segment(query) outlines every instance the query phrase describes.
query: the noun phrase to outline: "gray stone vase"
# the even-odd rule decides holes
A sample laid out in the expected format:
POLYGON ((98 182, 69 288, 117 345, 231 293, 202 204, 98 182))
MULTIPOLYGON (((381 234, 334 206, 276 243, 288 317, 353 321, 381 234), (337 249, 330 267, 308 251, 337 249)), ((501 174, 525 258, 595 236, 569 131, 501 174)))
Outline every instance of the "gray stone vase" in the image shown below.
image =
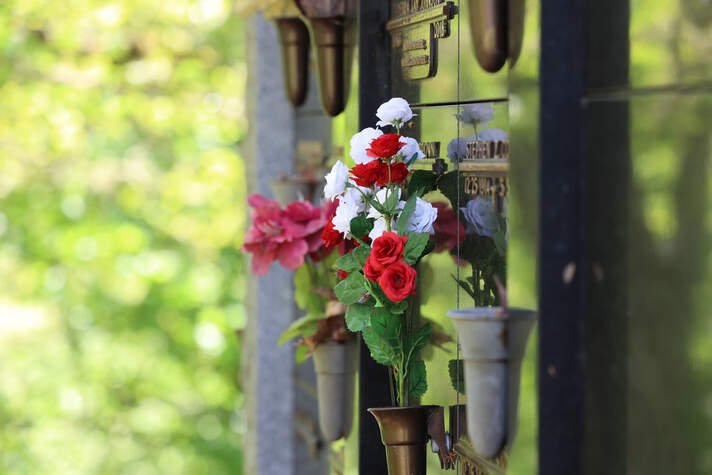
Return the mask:
POLYGON ((512 445, 517 430, 521 364, 525 353, 527 341, 536 320, 536 311, 512 308, 506 310, 498 307, 476 307, 449 311, 448 316, 452 318, 458 331, 464 365, 465 387, 467 402, 467 427, 468 437, 473 447, 478 454, 487 458, 493 458, 512 445))
POLYGON ((327 342, 318 345, 313 353, 317 384, 320 429, 325 439, 332 442, 348 436, 352 425, 354 407, 355 377, 358 367, 358 338, 349 338, 345 343, 327 342))

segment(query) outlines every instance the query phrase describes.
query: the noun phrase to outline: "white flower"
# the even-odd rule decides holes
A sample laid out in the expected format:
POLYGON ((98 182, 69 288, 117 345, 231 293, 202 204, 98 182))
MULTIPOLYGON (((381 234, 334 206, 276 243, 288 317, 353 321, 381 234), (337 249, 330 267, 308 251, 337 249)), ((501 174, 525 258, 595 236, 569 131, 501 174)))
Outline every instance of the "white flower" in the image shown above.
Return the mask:
POLYGON ((343 193, 345 189, 348 177, 348 168, 344 163, 339 160, 334 165, 331 170, 326 176, 326 184, 324 188, 324 195, 327 200, 332 200, 337 196, 343 193))
POLYGON ((438 210, 430 203, 417 197, 414 211, 407 223, 407 230, 419 233, 427 233, 434 234, 433 224, 437 218, 438 210))
POLYGON ((348 181, 349 185, 343 194, 339 199, 342 201, 348 201, 354 204, 359 210, 360 213, 365 210, 365 206, 364 195, 369 196, 373 194, 373 190, 369 188, 356 185, 353 180, 349 179, 348 181))
POLYGON ((401 98, 392 98, 377 109, 376 115, 381 120, 376 124, 379 126, 385 126, 389 125, 400 126, 411 120, 414 115, 407 101, 401 98))
POLYGON ((494 119, 495 111, 494 106, 490 104, 472 104, 463 107, 463 110, 455 116, 458 120, 466 124, 470 124, 475 126, 480 125, 487 125, 490 121, 494 119))
POLYGON ((343 196, 339 198, 339 204, 332 222, 335 229, 342 233, 346 238, 350 237, 350 224, 352 219, 358 216, 360 211, 357 203, 346 199, 343 196))
POLYGON ((367 163, 375 159, 374 157, 369 157, 366 152, 373 140, 383 134, 383 132, 377 129, 371 128, 366 128, 354 135, 350 141, 350 155, 356 164, 362 164, 367 163))
POLYGON ((467 148, 466 146, 468 141, 475 140, 474 136, 466 138, 455 138, 451 140, 448 144, 447 149, 447 155, 451 160, 456 161, 460 161, 467 158, 467 148))
POLYGON ((498 230, 499 226, 498 221, 491 202, 483 197, 477 197, 467 203, 466 207, 460 209, 464 214, 468 225, 467 228, 468 233, 473 231, 477 234, 481 236, 493 237, 498 230))
POLYGON ((505 141, 509 140, 508 134, 501 129, 497 128, 486 129, 477 131, 476 136, 479 141, 505 141))
POLYGON ((421 150, 417 140, 410 137, 402 137, 398 142, 407 144, 401 148, 400 152, 403 156, 406 163, 415 155, 417 154, 417 157, 414 163, 423 158, 425 158, 425 154, 421 150))
MULTIPOLYGON (((369 237, 373 240, 381 236, 387 229, 386 217, 379 212, 375 208, 371 208, 366 216, 369 218, 375 218, 373 230, 369 233, 369 237)), ((396 193, 400 199, 401 189, 389 190, 385 188, 376 193, 376 200, 381 204, 385 204, 386 197, 391 195, 391 193, 396 193)), ((406 201, 399 201, 397 209, 402 209, 405 205, 406 201)), ((396 221, 393 217, 391 220, 391 228, 393 231, 396 227, 396 221)))

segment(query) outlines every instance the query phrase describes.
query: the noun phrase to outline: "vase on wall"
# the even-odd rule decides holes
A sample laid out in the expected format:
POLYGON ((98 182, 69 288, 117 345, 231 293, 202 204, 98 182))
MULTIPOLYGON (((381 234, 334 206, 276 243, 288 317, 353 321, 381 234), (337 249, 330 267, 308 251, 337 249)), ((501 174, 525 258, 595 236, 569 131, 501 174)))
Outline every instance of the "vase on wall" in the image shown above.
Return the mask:
POLYGON ((273 19, 277 29, 280 43, 285 90, 288 100, 296 107, 301 106, 305 101, 308 89, 308 74, 310 43, 308 29, 300 17, 295 16, 279 17, 273 19))
POLYGON ((348 436, 351 430, 354 410, 355 376, 358 369, 358 338, 352 337, 343 342, 331 341, 319 344, 313 351, 314 366, 317 378, 317 388, 319 415, 319 426, 325 439, 332 442, 348 436))
POLYGON ((476 453, 487 458, 493 458, 512 445, 517 430, 521 366, 525 353, 527 341, 536 320, 536 312, 532 310, 495 307, 476 307, 449 311, 448 316, 452 318, 458 332, 464 366, 467 424, 467 435, 476 453))
POLYGON ((523 37, 525 7, 524 0, 469 0, 468 9, 468 18, 475 56, 481 67, 487 72, 498 72, 510 57, 511 66, 516 62, 520 54, 523 37))
POLYGON ((388 475, 425 475, 427 466, 426 455, 426 444, 428 440, 428 423, 431 416, 437 411, 442 410, 441 406, 412 406, 410 407, 392 407, 367 409, 377 421, 380 429, 382 442, 385 447, 388 470, 388 475))
POLYGON ((345 108, 348 99, 355 41, 356 16, 355 11, 356 4, 354 0, 296 0, 297 5, 305 18, 311 33, 312 45, 316 51, 317 74, 321 101, 323 109, 329 116, 333 117, 341 113, 345 108))

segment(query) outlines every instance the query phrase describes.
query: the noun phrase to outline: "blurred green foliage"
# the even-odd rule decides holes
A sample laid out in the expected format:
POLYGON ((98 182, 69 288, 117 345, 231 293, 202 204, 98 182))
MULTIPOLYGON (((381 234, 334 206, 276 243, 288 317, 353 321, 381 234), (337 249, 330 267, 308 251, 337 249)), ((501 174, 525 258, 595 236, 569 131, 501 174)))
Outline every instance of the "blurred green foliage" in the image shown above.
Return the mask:
POLYGON ((238 251, 245 214, 243 163, 235 147, 245 134, 243 27, 227 0, 173 1, 142 0, 50 2, 35 0, 11 0, 0 3, 0 473, 191 473, 239 473, 245 425, 237 375, 239 352, 235 332, 244 326, 242 259, 238 251))

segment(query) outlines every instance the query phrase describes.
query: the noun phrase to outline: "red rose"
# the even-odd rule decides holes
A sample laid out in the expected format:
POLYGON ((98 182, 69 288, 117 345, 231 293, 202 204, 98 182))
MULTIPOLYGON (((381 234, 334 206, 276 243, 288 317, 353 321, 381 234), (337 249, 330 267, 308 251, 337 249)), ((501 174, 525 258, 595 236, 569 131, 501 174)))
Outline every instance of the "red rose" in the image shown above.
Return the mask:
POLYGON ((378 180, 383 174, 384 169, 387 177, 388 172, 387 165, 379 160, 374 160, 367 163, 354 166, 350 171, 356 184, 360 186, 369 187, 378 181, 378 180))
POLYGON ((386 232, 373 241, 371 253, 369 259, 373 268, 382 271, 388 266, 402 259, 404 248, 408 238, 407 236, 400 236, 396 233, 392 232, 386 232))
POLYGON ((404 142, 400 142, 401 134, 384 134, 372 140, 370 144, 370 148, 365 151, 369 157, 382 158, 388 158, 392 157, 398 153, 402 147, 406 145, 404 142))
MULTIPOLYGON (((390 165, 390 179, 391 183, 399 183, 403 181, 407 176, 409 172, 405 163, 400 162, 390 165)), ((379 186, 387 186, 389 182, 389 173, 388 169, 389 165, 385 165, 378 175, 377 184, 379 186)))
POLYGON ((330 248, 338 245, 342 242, 343 238, 342 234, 334 228, 333 221, 329 220, 324 229, 322 233, 321 238, 325 245, 325 246, 330 248))
POLYGON ((374 266, 371 256, 366 261, 363 269, 365 277, 369 280, 373 282, 377 282, 379 277, 381 276, 382 270, 374 266))
POLYGON ((415 294, 417 272, 413 268, 401 260, 387 267, 378 280, 378 283, 388 299, 395 303, 399 302, 411 295, 415 294))
POLYGON ((340 280, 344 280, 349 274, 349 273, 343 270, 339 269, 337 271, 337 276, 339 279, 340 280))

